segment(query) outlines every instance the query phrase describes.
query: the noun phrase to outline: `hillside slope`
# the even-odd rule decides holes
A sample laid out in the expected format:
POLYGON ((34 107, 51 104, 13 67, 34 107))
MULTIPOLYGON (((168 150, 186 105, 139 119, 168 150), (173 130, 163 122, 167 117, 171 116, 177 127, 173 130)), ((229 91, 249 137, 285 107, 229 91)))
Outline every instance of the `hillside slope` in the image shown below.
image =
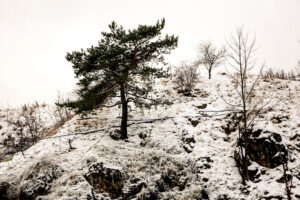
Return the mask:
MULTIPOLYGON (((42 140, 24 152, 24 156, 19 152, 13 156, 12 161, 0 162, 0 197, 9 199, 9 197, 25 199, 164 199, 285 199, 285 185, 280 179, 283 173, 281 164, 274 168, 264 167, 255 162, 250 166, 256 173, 254 180, 249 182, 247 187, 242 186, 239 171, 234 158, 234 153, 238 136, 237 131, 225 129, 230 125, 231 116, 228 111, 228 106, 221 97, 222 95, 228 102, 236 102, 237 99, 226 76, 217 73, 213 80, 202 79, 196 86, 194 96, 190 97, 178 94, 171 80, 162 79, 157 81, 155 94, 167 98, 174 103, 169 106, 161 106, 147 110, 132 109, 129 129, 128 141, 112 139, 116 127, 120 122, 120 110, 116 107, 111 109, 103 108, 96 110, 83 120, 80 116, 75 116, 60 128, 54 136, 42 140), (159 119, 150 123, 146 123, 148 119, 159 119), (87 132, 87 134, 70 134, 70 133, 87 132), (97 132, 88 132, 88 131, 101 129, 97 132)), ((257 96, 262 96, 270 101, 266 107, 266 111, 259 116, 254 129, 260 131, 259 139, 271 137, 272 134, 281 138, 275 141, 290 149, 290 157, 289 168, 295 175, 293 179, 293 197, 296 199, 300 197, 300 90, 299 82, 277 80, 260 81, 255 92, 257 96)))

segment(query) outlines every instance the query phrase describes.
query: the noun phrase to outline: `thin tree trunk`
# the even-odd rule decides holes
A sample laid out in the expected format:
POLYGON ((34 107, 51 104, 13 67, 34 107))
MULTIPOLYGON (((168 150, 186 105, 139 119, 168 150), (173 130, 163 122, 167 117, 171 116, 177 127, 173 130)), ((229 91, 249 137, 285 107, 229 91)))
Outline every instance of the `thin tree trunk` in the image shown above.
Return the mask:
POLYGON ((125 86, 126 85, 122 84, 120 89, 122 105, 122 113, 121 130, 121 136, 123 139, 127 139, 127 129, 128 113, 128 104, 125 93, 125 86))
POLYGON ((247 126, 246 111, 244 111, 244 134, 245 148, 244 146, 245 150, 245 155, 244 160, 245 158, 244 162, 245 166, 244 165, 245 176, 245 180, 248 181, 249 181, 248 165, 248 149, 249 139, 247 130, 247 126))
POLYGON ((286 189, 287 198, 288 200, 292 200, 292 195, 291 197, 292 193, 291 191, 292 187, 292 181, 293 177, 292 174, 290 178, 289 179, 287 172, 289 171, 288 164, 288 159, 286 160, 283 158, 281 149, 279 149, 280 156, 282 164, 283 170, 283 175, 285 183, 285 188, 286 186, 285 191, 286 189))
POLYGON ((211 79, 211 73, 212 69, 211 68, 207 71, 209 72, 209 79, 211 79))
POLYGON ((241 74, 241 85, 243 108, 243 119, 244 139, 244 146, 245 150, 244 163, 244 172, 245 180, 248 181, 249 181, 248 164, 248 148, 249 138, 247 128, 247 109, 246 104, 247 102, 245 93, 246 83, 246 76, 241 74))
POLYGON ((240 168, 241 167, 240 173, 242 177, 242 184, 245 185, 246 185, 245 174, 244 166, 243 163, 245 163, 244 157, 245 158, 242 145, 240 144, 242 137, 242 135, 243 133, 241 128, 239 124, 238 128, 239 128, 238 132, 239 130, 239 138, 238 136, 239 141, 240 155, 240 159, 242 160, 241 164, 240 168))

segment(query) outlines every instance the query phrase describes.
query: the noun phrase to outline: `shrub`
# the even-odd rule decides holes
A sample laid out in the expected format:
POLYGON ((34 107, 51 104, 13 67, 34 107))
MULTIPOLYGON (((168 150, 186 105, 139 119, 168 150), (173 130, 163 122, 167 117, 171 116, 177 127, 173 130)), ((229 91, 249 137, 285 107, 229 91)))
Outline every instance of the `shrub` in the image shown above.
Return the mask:
POLYGON ((69 107, 63 106, 59 106, 63 104, 68 104, 71 100, 70 101, 71 97, 65 97, 64 94, 63 96, 59 90, 57 93, 57 94, 55 102, 55 108, 52 114, 54 117, 56 126, 60 126, 62 125, 69 119, 73 116, 73 113, 69 107))
POLYGON ((274 72, 270 67, 269 69, 263 72, 262 73, 262 78, 265 79, 278 79, 287 80, 300 81, 300 72, 292 70, 286 72, 282 69, 274 72))
POLYGON ((179 67, 176 67, 174 77, 174 81, 180 90, 177 92, 191 92, 194 88, 196 84, 199 80, 198 75, 199 77, 199 73, 197 72, 198 66, 199 65, 195 63, 193 64, 182 63, 179 67))
POLYGON ((36 103, 31 105, 23 105, 17 117, 15 117, 12 119, 8 117, 7 122, 10 128, 10 132, 8 133, 8 137, 4 140, 3 145, 10 151, 16 152, 17 151, 23 151, 29 144, 37 142, 43 135, 46 130, 45 124, 41 117, 40 108, 39 104, 36 103))

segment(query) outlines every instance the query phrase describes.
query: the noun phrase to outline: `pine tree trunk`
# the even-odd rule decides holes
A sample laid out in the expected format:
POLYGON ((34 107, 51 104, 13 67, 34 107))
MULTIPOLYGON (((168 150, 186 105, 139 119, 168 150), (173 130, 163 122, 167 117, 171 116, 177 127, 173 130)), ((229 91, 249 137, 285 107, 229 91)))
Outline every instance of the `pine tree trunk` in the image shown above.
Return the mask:
POLYGON ((122 113, 121 130, 121 136, 123 139, 127 139, 127 129, 128 113, 128 104, 125 93, 125 86, 126 85, 122 84, 120 89, 122 105, 122 113))

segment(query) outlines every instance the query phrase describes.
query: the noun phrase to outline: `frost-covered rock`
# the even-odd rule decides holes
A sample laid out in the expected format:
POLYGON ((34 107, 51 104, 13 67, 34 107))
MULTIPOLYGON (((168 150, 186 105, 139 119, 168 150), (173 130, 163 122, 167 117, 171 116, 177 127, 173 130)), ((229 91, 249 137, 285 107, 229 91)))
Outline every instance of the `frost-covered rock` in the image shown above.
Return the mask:
POLYGON ((184 150, 188 153, 191 153, 192 152, 195 145, 193 144, 195 144, 195 140, 193 134, 192 134, 186 130, 184 129, 182 132, 182 138, 183 146, 184 150))
POLYGON ((178 187, 179 192, 180 191, 184 190, 188 180, 189 179, 185 177, 184 174, 181 173, 171 169, 168 169, 166 172, 162 173, 160 178, 156 183, 156 187, 159 192, 164 192, 173 189, 174 187, 178 187))
POLYGON ((12 200, 17 198, 18 196, 18 192, 17 194, 16 188, 7 182, 1 182, 0 185, 0 199, 3 200, 12 200))
POLYGON ((53 181, 63 174, 64 170, 56 164, 49 160, 44 159, 38 162, 31 166, 26 170, 24 172, 19 182, 13 183, 8 183, 4 182, 0 184, 0 200, 8 200, 19 199, 26 200, 37 199, 38 196, 49 194, 51 190, 52 185, 51 185, 53 181))
POLYGON ((50 193, 51 189, 51 185, 53 181, 63 174, 64 170, 56 164, 50 161, 46 160, 42 160, 42 161, 37 163, 30 168, 24 175, 23 179, 21 183, 20 191, 20 195, 19 193, 21 199, 36 199, 38 196, 43 195, 50 193))
MULTIPOLYGON (((248 159, 255 162, 261 166, 268 168, 275 168, 282 164, 282 163, 287 161, 287 150, 284 145, 279 142, 283 141, 280 135, 281 134, 273 133, 259 129, 260 130, 253 131, 250 138, 249 139, 249 146, 248 159)), ((236 148, 235 155, 235 159, 238 164, 238 165, 243 166, 243 162, 240 155, 240 148, 236 148)), ((242 145, 242 149, 244 150, 244 144, 243 140, 239 140, 239 145, 242 145)), ((255 176, 257 170, 253 170, 253 176, 255 176)))
POLYGON ((147 188, 147 184, 143 181, 138 179, 131 179, 130 181, 130 185, 129 185, 123 189, 123 198, 127 199, 131 199, 136 198, 137 194, 138 194, 144 189, 142 188, 147 188))
POLYGON ((249 158, 253 161, 264 167, 270 168, 274 168, 280 165, 287 160, 287 151, 284 145, 280 143, 282 140, 280 134, 268 132, 261 130, 257 130, 253 136, 249 141, 249 158))
POLYGON ((201 157, 197 159, 197 167, 200 173, 202 173, 203 169, 210 169, 212 166, 213 160, 209 157, 201 157))
POLYGON ((124 185, 125 179, 125 175, 123 171, 120 168, 111 166, 104 165, 102 162, 94 162, 96 163, 91 163, 89 166, 88 171, 84 176, 91 186, 94 188, 95 192, 102 193, 108 193, 112 198, 116 198, 122 195, 122 190, 124 185))
POLYGON ((110 130, 109 136, 114 140, 121 140, 122 139, 120 130, 116 129, 115 129, 111 131, 110 130))
POLYGON ((158 200, 162 199, 162 195, 156 190, 150 189, 145 189, 137 196, 137 200, 158 200))

